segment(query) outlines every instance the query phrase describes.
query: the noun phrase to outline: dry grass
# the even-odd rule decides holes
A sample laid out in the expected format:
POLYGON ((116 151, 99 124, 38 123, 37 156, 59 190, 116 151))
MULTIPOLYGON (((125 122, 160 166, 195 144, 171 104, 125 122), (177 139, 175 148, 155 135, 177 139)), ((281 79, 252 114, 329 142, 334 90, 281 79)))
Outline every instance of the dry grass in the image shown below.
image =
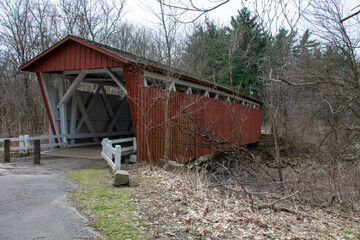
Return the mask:
MULTIPOLYGON (((297 203, 292 197, 277 203, 275 208, 267 208, 251 211, 249 198, 239 189, 235 191, 225 190, 218 187, 211 187, 204 174, 189 171, 178 174, 165 171, 156 167, 151 170, 148 165, 143 164, 125 165, 131 176, 131 186, 127 188, 112 188, 110 181, 104 181, 102 187, 107 189, 101 197, 106 198, 106 194, 113 194, 113 192, 131 191, 126 200, 125 206, 137 206, 129 208, 111 208, 111 215, 133 220, 134 225, 141 223, 141 227, 132 231, 130 226, 122 238, 135 238, 184 239, 355 239, 360 237, 360 219, 355 217, 346 217, 342 212, 335 209, 320 209, 297 203), (292 212, 285 212, 280 209, 290 209, 292 212)), ((257 195, 253 194, 254 204, 258 207, 275 201, 282 197, 275 194, 265 194, 257 195)), ((81 197, 74 198, 78 205, 83 206, 88 196, 81 194, 91 187, 85 180, 79 180, 80 187, 74 194, 81 197)), ((93 218, 95 223, 104 211, 95 211, 90 207, 82 207, 84 211, 93 218)), ((112 177, 110 172, 99 169, 98 173, 93 171, 92 176, 99 174, 108 179, 112 177)), ((112 232, 106 232, 106 238, 113 239, 112 232)), ((123 200, 114 198, 122 206, 124 206, 123 200)))

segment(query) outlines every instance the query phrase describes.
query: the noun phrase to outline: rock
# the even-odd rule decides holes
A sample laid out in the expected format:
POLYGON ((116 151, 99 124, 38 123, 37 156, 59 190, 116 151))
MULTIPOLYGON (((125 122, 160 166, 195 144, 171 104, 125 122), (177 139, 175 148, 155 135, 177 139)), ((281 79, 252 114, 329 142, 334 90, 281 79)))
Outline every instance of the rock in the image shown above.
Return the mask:
POLYGON ((137 155, 135 154, 131 154, 129 158, 129 163, 136 163, 137 159, 137 155))
MULTIPOLYGON (((166 170, 170 171, 174 171, 176 172, 182 170, 184 168, 184 164, 180 164, 174 161, 169 160, 168 165, 166 169, 166 170)), ((167 162, 163 159, 159 159, 158 162, 158 166, 162 168, 165 167, 166 163, 167 162)))
POLYGON ((158 161, 158 165, 161 169, 162 168, 164 167, 166 162, 165 159, 159 159, 158 161))
POLYGON ((169 164, 167 170, 170 171, 178 172, 182 170, 184 167, 184 165, 182 164, 180 164, 174 161, 169 161, 169 164))
POLYGON ((118 186, 129 185, 129 173, 127 171, 123 170, 118 170, 115 172, 114 181, 114 186, 118 186))

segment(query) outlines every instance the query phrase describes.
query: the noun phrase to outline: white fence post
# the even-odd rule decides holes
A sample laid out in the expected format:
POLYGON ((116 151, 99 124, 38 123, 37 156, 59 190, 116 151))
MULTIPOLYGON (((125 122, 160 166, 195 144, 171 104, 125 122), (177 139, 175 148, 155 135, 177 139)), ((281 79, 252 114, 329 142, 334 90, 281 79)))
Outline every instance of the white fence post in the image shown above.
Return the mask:
POLYGON ((107 154, 107 148, 106 144, 109 139, 108 138, 104 138, 101 143, 102 145, 102 153, 103 151, 106 156, 107 154))
POLYGON ((111 158, 109 159, 112 159, 112 153, 110 148, 112 147, 112 141, 111 140, 107 140, 107 148, 106 152, 107 150, 106 155, 107 155, 111 158))
POLYGON ((30 143, 28 139, 29 137, 29 135, 25 135, 24 138, 24 142, 25 150, 26 152, 24 153, 28 154, 30 150, 30 143))
POLYGON ((24 154, 24 137, 25 136, 21 135, 19 137, 19 143, 20 153, 23 154, 24 154))
POLYGON ((137 150, 137 146, 136 139, 137 138, 133 137, 133 142, 134 152, 138 151, 137 150))
POLYGON ((122 169, 121 168, 121 145, 116 145, 115 148, 115 171, 118 170, 122 169))

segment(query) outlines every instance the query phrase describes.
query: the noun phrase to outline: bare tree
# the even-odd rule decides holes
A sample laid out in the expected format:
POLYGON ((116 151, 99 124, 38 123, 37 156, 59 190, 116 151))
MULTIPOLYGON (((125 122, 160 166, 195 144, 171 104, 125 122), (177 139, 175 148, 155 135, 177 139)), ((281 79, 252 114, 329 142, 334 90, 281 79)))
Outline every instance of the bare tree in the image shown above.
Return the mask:
MULTIPOLYGON (((166 78, 163 98, 164 102, 164 125, 165 129, 164 152, 164 157, 167 167, 169 160, 170 136, 170 129, 171 125, 169 113, 170 86, 172 79, 172 67, 173 69, 172 61, 172 57, 174 53, 175 41, 176 36, 177 38, 177 33, 179 26, 177 21, 173 17, 175 14, 173 10, 168 7, 170 1, 162 0, 158 0, 158 12, 154 9, 148 6, 148 8, 158 19, 160 23, 159 33, 165 43, 166 50, 165 55, 165 62, 167 66, 166 74, 166 78)), ((158 41, 159 45, 162 41, 158 41)))

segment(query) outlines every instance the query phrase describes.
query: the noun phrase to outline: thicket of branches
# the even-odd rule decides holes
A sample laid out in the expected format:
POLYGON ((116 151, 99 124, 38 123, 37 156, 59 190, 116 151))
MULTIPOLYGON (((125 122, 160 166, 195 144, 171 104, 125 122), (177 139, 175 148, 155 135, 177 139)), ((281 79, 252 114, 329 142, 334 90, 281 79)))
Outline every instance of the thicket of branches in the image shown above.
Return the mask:
MULTIPOLYGON (((186 37, 174 36, 164 38, 162 31, 129 24, 125 21, 125 9, 126 1, 62 0, 56 2, 48 0, 5 0, 0 3, 0 137, 17 136, 21 134, 46 134, 48 128, 47 121, 35 75, 19 72, 19 67, 69 34, 99 42, 170 66, 180 68, 201 78, 221 84, 264 102, 263 123, 271 128, 274 134, 275 150, 275 158, 279 171, 279 182, 284 181, 281 171, 283 164, 282 157, 292 153, 312 153, 316 158, 318 163, 327 163, 322 176, 332 177, 339 185, 333 184, 328 187, 338 193, 342 189, 354 189, 358 180, 358 166, 360 123, 360 105, 359 30, 360 22, 359 15, 352 15, 344 10, 341 0, 331 0, 301 1, 296 7, 295 13, 291 13, 287 7, 291 1, 256 1, 253 13, 243 5, 236 16, 229 16, 229 25, 221 26, 210 20, 199 22, 199 17, 229 1, 218 1, 216 5, 207 8, 198 7, 191 1, 187 4, 182 1, 159 1, 163 14, 159 19, 166 19, 161 26, 169 29, 169 22, 179 25, 191 23, 192 27, 186 37), (180 19, 187 12, 195 13, 190 20, 184 21, 180 19), (299 22, 308 22, 308 30, 301 30, 299 22), (343 165, 342 160, 352 160, 351 164, 343 165), (348 176, 350 177, 354 188, 349 188, 348 176)), ((358 196, 359 192, 349 190, 345 194, 358 196)))
MULTIPOLYGON (((327 205, 338 203, 356 203, 360 196, 358 180, 359 166, 358 156, 359 152, 359 60, 358 53, 360 41, 358 27, 360 23, 358 15, 346 13, 342 2, 336 0, 322 1, 299 2, 296 13, 291 14, 287 8, 291 1, 277 1, 261 2, 261 6, 251 13, 246 7, 238 11, 238 15, 232 17, 229 26, 219 26, 211 21, 196 25, 187 38, 181 63, 183 68, 205 79, 224 85, 240 92, 262 100, 264 104, 264 124, 269 125, 272 130, 274 143, 272 160, 276 163, 278 174, 277 179, 269 178, 281 191, 295 189, 302 201, 307 200, 327 205), (283 169, 287 164, 284 160, 295 155, 312 156, 311 165, 300 170, 300 175, 283 174, 283 169), (299 30, 299 22, 308 22, 309 30, 299 30)), ((226 154, 225 158, 215 159, 215 163, 206 163, 215 165, 214 178, 219 179, 219 172, 225 172, 227 176, 221 183, 229 184, 229 179, 240 178, 239 184, 243 183, 260 184, 264 169, 254 156, 243 148, 229 143, 223 147, 227 140, 199 123, 198 135, 208 134, 205 138, 209 146, 216 148, 218 143, 223 143, 216 149, 226 154), (227 168, 232 165, 235 175, 227 168)), ((192 0, 188 5, 181 3, 174 4, 170 2, 165 6, 184 11, 193 11, 198 13, 193 19, 211 9, 198 8, 192 0)), ((217 1, 218 6, 228 1, 217 1)), ((173 15, 174 19, 179 20, 179 15, 173 15)))
POLYGON ((0 137, 13 137, 22 134, 45 134, 48 130, 48 125, 36 79, 34 75, 20 72, 18 68, 37 55, 68 35, 72 35, 98 42, 147 58, 163 63, 167 62, 166 43, 160 40, 161 36, 156 31, 127 23, 124 17, 126 11, 125 0, 118 1, 68 0, 53 1, 47 0, 6 0, 0 2, 0 128, 0 137))

